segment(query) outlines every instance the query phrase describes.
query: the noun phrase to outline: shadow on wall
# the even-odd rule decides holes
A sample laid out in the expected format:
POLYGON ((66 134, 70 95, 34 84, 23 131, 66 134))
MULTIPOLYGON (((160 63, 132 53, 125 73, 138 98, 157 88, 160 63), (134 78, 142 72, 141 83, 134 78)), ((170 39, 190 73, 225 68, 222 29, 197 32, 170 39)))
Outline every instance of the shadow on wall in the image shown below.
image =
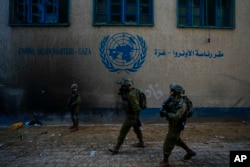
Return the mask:
MULTIPOLYGON (((30 88, 26 90, 19 88, 12 88, 4 86, 0 86, 0 125, 9 125, 16 122, 21 121, 23 122, 32 120, 35 115, 39 117, 40 121, 50 124, 71 123, 70 113, 64 108, 65 102, 63 101, 62 94, 55 93, 49 91, 48 87, 38 87, 30 88), (56 96, 54 97, 54 93, 56 96)), ((195 108, 193 117, 188 121, 195 122, 202 122, 235 121, 246 121, 250 122, 250 108, 248 107, 209 108, 195 108)), ((124 112, 121 108, 121 106, 118 102, 116 107, 112 108, 103 108, 87 107, 86 103, 82 103, 80 114, 80 122, 88 124, 105 124, 122 123, 124 116, 124 112)), ((166 120, 159 117, 159 108, 150 108, 141 111, 141 119, 143 123, 166 123, 166 120)), ((246 101, 241 99, 237 103, 245 103, 246 101)))
POLYGON ((12 88, 5 86, 1 86, 0 89, 0 120, 1 124, 7 124, 19 121, 32 119, 34 115, 34 114, 39 115, 43 117, 46 117, 50 114, 58 115, 62 114, 66 114, 63 112, 59 112, 59 114, 57 113, 58 111, 58 107, 51 97, 49 90, 47 87, 39 88, 30 88, 29 90, 25 90, 20 88, 12 88))
POLYGON ((10 118, 12 119, 19 118, 21 115, 21 106, 24 94, 24 90, 22 89, 14 88, 10 88, 3 86, 1 86, 0 89, 0 120, 2 123, 7 122, 10 118))

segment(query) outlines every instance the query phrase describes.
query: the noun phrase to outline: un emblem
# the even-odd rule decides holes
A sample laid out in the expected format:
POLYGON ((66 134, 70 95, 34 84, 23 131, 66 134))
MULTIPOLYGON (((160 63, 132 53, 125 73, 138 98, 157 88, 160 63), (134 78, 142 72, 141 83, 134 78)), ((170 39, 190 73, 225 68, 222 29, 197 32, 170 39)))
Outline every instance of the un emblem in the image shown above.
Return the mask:
POLYGON ((146 57, 147 47, 145 42, 142 37, 141 37, 137 35, 136 37, 128 33, 118 33, 110 37, 109 35, 104 37, 100 44, 99 51, 100 49, 100 54, 102 62, 107 69, 111 72, 115 72, 120 73, 118 72, 124 71, 128 73, 132 72, 136 72, 142 65, 144 62, 146 57))

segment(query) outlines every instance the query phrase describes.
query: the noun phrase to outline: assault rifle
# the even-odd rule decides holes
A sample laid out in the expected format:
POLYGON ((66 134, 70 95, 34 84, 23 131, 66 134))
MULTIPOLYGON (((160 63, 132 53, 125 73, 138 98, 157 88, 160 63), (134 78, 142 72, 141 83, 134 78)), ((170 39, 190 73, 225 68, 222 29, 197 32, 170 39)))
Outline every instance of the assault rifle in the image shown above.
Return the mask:
POLYGON ((160 111, 160 116, 162 117, 166 117, 167 120, 168 115, 167 117, 167 113, 171 112, 170 111, 169 104, 171 101, 173 97, 171 96, 169 96, 163 103, 162 107, 160 111))

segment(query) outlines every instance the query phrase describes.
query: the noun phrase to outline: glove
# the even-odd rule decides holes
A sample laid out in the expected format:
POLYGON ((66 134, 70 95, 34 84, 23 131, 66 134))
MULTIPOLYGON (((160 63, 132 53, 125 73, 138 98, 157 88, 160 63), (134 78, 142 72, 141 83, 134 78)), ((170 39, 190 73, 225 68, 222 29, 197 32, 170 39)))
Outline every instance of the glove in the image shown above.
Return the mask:
POLYGON ((166 117, 166 114, 162 109, 159 114, 160 114, 160 117, 166 117))

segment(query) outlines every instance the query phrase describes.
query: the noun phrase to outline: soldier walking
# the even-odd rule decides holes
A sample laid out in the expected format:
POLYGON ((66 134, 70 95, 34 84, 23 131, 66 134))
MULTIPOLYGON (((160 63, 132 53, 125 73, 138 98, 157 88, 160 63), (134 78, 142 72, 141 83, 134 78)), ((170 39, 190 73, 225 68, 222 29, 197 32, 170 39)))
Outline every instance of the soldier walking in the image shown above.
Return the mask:
POLYGON ((141 128, 140 130, 141 123, 139 118, 140 114, 139 97, 138 90, 133 87, 132 86, 133 83, 131 79, 122 79, 124 80, 120 81, 121 86, 119 94, 120 95, 122 96, 123 108, 125 110, 126 116, 125 114, 125 119, 120 130, 119 137, 118 135, 117 144, 112 148, 107 149, 114 154, 117 154, 127 135, 131 127, 133 127, 133 129, 139 141, 138 143, 133 144, 134 147, 138 147, 145 148, 144 143, 141 128))
POLYGON ((179 146, 185 150, 186 151, 186 155, 184 157, 185 161, 190 159, 197 154, 192 150, 184 143, 180 137, 180 133, 184 128, 187 117, 187 104, 181 94, 184 94, 184 89, 179 85, 175 84, 171 84, 170 87, 170 94, 169 98, 165 101, 163 102, 163 106, 160 112, 160 117, 165 117, 169 121, 169 125, 168 132, 165 139, 163 147, 163 154, 164 158, 160 163, 158 167, 168 167, 169 163, 168 159, 175 145, 179 146))

